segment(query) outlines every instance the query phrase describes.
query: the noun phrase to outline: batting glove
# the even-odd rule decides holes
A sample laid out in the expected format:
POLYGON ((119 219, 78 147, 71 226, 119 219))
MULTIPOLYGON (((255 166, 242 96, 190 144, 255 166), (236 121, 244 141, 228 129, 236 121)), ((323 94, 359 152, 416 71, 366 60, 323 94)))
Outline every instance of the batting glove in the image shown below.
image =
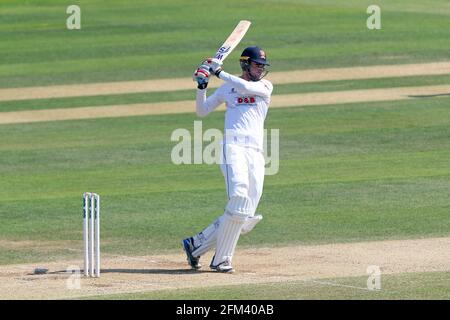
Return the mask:
POLYGON ((193 77, 195 81, 196 81, 198 85, 197 88, 200 89, 206 89, 209 81, 210 75, 210 67, 205 60, 196 70, 193 77))
POLYGON ((207 61, 209 64, 209 70, 218 77, 219 77, 220 72, 222 71, 222 65, 223 63, 219 60, 215 58, 208 58, 207 61))

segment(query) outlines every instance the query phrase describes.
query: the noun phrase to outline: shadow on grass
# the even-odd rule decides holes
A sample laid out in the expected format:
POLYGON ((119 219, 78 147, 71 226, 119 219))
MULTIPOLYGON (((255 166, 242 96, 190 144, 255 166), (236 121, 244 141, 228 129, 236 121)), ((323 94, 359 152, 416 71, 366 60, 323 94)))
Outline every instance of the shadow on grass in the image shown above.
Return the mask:
POLYGON ((103 269, 102 268, 101 273, 128 273, 135 274, 133 273, 148 274, 194 274, 207 273, 214 272, 209 270, 205 271, 188 269, 107 269, 103 269))
POLYGON ((408 97, 413 98, 429 98, 443 96, 450 96, 450 93, 443 93, 441 94, 425 95, 408 95, 408 97))
MULTIPOLYGON (((159 274, 180 275, 185 274, 190 275, 194 274, 209 273, 216 272, 212 270, 207 270, 201 271, 203 270, 181 269, 101 269, 101 274, 113 273, 134 274, 159 274)), ((68 274, 67 270, 58 270, 60 271, 48 272, 45 274, 68 274)), ((85 271, 81 270, 81 275, 85 271)))

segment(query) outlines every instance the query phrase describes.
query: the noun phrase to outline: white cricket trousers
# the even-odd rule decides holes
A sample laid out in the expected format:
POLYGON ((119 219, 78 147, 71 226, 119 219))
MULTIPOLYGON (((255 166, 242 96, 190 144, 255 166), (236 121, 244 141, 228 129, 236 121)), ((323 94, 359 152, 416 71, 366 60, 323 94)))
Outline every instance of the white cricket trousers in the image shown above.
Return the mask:
MULTIPOLYGON (((262 194, 265 170, 265 162, 263 152, 256 149, 235 144, 224 144, 222 149, 221 162, 221 169, 225 179, 227 194, 229 199, 233 196, 244 196, 250 198, 252 205, 250 216, 254 216, 257 207, 262 194)), ((196 258, 202 255, 212 248, 216 246, 218 228, 222 222, 224 215, 220 215, 215 221, 193 237, 196 248, 192 253, 196 258)))
POLYGON ((222 150, 221 170, 225 178, 226 188, 228 199, 233 196, 245 196, 251 199, 253 209, 252 216, 253 216, 262 195, 265 171, 265 161, 263 152, 254 148, 242 146, 237 144, 224 144, 222 150))

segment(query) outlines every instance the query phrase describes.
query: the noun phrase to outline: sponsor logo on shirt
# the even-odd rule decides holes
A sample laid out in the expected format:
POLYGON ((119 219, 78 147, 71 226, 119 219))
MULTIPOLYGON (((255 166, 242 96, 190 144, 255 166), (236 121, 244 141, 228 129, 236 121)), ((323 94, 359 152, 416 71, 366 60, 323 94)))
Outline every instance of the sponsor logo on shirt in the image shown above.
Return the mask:
POLYGON ((243 96, 239 97, 236 97, 236 105, 252 104, 256 104, 256 100, 255 97, 249 96, 243 96))

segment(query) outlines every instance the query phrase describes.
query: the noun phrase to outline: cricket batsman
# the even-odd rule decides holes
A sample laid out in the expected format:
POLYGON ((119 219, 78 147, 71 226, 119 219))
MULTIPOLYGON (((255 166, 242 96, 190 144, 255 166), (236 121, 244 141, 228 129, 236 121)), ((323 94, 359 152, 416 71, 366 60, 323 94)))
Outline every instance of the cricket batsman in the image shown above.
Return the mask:
POLYGON ((209 268, 219 272, 233 273, 232 258, 240 235, 250 231, 263 217, 255 212, 262 194, 265 171, 265 161, 263 153, 264 123, 267 114, 273 87, 270 81, 262 78, 267 74, 266 68, 269 64, 265 52, 260 48, 255 46, 246 48, 241 54, 240 61, 242 72, 240 77, 229 74, 222 69, 222 63, 216 59, 206 59, 193 74, 198 86, 196 100, 196 114, 203 118, 223 103, 226 103, 225 122, 225 131, 222 143, 221 170, 224 175, 228 200, 223 214, 201 232, 182 241, 189 265, 194 269, 201 269, 200 257, 212 248, 216 248, 214 257, 209 268), (211 74, 225 81, 214 93, 207 98, 206 90, 211 74))

